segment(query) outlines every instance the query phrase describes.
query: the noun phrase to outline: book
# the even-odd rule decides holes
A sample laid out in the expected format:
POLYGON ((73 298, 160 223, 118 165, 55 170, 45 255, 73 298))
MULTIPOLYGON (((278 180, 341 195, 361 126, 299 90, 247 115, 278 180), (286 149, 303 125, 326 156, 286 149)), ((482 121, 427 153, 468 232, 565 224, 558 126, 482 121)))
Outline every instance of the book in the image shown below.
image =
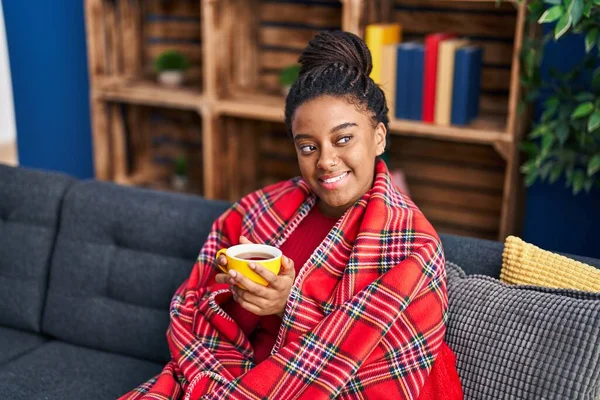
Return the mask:
POLYGON ((383 47, 390 44, 399 43, 402 38, 402 28, 400 24, 394 23, 382 23, 380 24, 370 24, 366 26, 365 33, 365 41, 371 53, 373 67, 370 76, 376 84, 380 84, 381 82, 382 51, 383 47))
POLYGON ((482 48, 477 46, 466 46, 457 50, 455 54, 455 59, 452 100, 451 123, 457 125, 465 125, 471 122, 478 115, 479 109, 479 101, 481 82, 482 57, 483 53, 482 48))
POLYGON ((411 77, 411 97, 409 119, 420 121, 422 120, 423 93, 424 73, 423 75, 424 65, 424 59, 425 49, 423 43, 417 43, 411 50, 411 69, 410 73, 411 77))
POLYGON ((397 61, 397 44, 383 46, 382 53, 381 81, 380 86, 385 95, 390 117, 395 117, 395 101, 396 83, 397 61))
POLYGON ((439 46, 438 64, 436 78, 436 90, 434 116, 434 123, 441 125, 450 125, 450 121, 452 105, 452 95, 454 72, 455 53, 457 49, 467 45, 469 42, 465 39, 449 39, 441 42, 439 46))
POLYGON ((424 70, 424 74, 422 102, 423 102, 422 107, 423 111, 422 116, 422 120, 425 122, 434 123, 434 117, 436 85, 439 48, 439 43, 444 40, 454 38, 458 35, 448 32, 446 33, 434 33, 426 36, 425 41, 424 70))
POLYGON ((424 48, 423 44, 416 42, 408 42, 397 45, 396 97, 395 114, 396 118, 402 119, 421 120, 422 106, 423 74, 424 52, 424 48))

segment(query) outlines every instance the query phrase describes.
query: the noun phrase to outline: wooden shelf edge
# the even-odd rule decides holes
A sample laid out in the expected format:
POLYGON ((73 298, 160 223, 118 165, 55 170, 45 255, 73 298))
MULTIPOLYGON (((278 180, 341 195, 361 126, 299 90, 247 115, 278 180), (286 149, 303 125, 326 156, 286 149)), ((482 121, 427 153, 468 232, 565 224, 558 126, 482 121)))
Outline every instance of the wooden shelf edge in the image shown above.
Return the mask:
POLYGON ((217 112, 225 115, 237 117, 241 117, 276 122, 284 122, 284 107, 283 103, 279 106, 268 104, 262 104, 258 102, 252 103, 246 101, 230 100, 218 100, 215 107, 217 112))
POLYGON ((392 134, 408 136, 428 137, 432 138, 443 139, 451 141, 481 144, 493 144, 501 142, 511 143, 513 140, 511 135, 500 130, 490 129, 476 128, 469 126, 443 126, 416 121, 398 120, 390 120, 389 126, 392 134))
POLYGON ((116 101, 134 104, 195 110, 199 110, 204 106, 206 102, 201 92, 187 88, 168 88, 149 82, 122 82, 114 81, 105 83, 99 82, 93 89, 94 95, 99 99, 107 101, 116 101))

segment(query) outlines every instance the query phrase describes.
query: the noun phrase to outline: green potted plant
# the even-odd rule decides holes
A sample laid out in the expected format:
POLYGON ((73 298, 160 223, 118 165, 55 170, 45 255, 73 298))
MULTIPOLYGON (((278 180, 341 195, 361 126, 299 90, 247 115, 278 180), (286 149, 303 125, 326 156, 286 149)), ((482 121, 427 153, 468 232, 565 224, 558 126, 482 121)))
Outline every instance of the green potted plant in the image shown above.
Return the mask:
POLYGON ((278 79, 283 95, 286 96, 289 92, 291 85, 295 82, 299 75, 300 69, 300 64, 294 64, 283 68, 279 74, 278 79))
POLYGON ((174 165, 174 172, 171 179, 171 183, 174 189, 180 191, 185 191, 188 185, 188 163, 186 157, 180 154, 175 160, 174 165))
POLYGON ((190 65, 188 58, 180 52, 175 50, 166 50, 157 57, 154 61, 154 69, 158 76, 159 82, 167 86, 173 87, 180 86, 183 81, 185 71, 190 65))
POLYGON ((522 62, 521 81, 524 91, 521 107, 526 103, 535 103, 541 96, 545 96, 542 115, 521 144, 527 159, 520 169, 525 175, 526 184, 530 186, 538 179, 552 184, 562 177, 575 195, 584 189, 587 193, 595 186, 600 186, 600 58, 596 49, 600 50, 600 0, 531 0, 528 5, 528 20, 540 24, 556 23, 554 28, 542 36, 524 41, 521 56, 522 62), (544 46, 551 40, 558 40, 566 34, 570 32, 583 35, 585 42, 585 57, 581 65, 566 73, 551 71, 552 79, 548 82, 541 79, 540 68, 544 46), (587 81, 589 76, 593 77, 591 85, 587 81))

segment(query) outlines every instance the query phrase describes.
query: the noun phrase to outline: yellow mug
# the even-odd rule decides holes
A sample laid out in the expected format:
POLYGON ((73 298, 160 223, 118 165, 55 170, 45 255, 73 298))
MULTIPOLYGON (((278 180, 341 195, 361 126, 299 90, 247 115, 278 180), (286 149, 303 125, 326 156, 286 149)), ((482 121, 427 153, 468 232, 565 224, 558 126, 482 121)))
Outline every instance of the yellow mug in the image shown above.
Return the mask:
POLYGON ((227 269, 217 262, 217 265, 223 272, 228 273, 231 269, 243 275, 252 281, 266 287, 269 283, 257 273, 250 269, 249 264, 251 262, 259 264, 276 275, 280 272, 282 252, 275 247, 261 244, 240 244, 228 248, 219 250, 216 255, 216 261, 223 253, 227 259, 227 269))

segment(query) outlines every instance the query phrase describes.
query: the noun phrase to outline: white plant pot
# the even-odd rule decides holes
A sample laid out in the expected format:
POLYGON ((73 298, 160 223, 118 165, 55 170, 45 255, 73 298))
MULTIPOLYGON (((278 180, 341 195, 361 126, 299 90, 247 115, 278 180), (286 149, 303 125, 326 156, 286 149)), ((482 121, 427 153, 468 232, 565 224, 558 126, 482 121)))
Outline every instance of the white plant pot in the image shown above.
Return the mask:
POLYGON ((184 176, 177 175, 173 175, 171 178, 171 184, 174 189, 178 191, 183 191, 187 189, 188 185, 188 178, 184 176))
POLYGON ((171 70, 169 71, 164 71, 159 73, 158 78, 159 82, 166 86, 173 87, 177 87, 182 85, 184 75, 183 71, 171 70))

